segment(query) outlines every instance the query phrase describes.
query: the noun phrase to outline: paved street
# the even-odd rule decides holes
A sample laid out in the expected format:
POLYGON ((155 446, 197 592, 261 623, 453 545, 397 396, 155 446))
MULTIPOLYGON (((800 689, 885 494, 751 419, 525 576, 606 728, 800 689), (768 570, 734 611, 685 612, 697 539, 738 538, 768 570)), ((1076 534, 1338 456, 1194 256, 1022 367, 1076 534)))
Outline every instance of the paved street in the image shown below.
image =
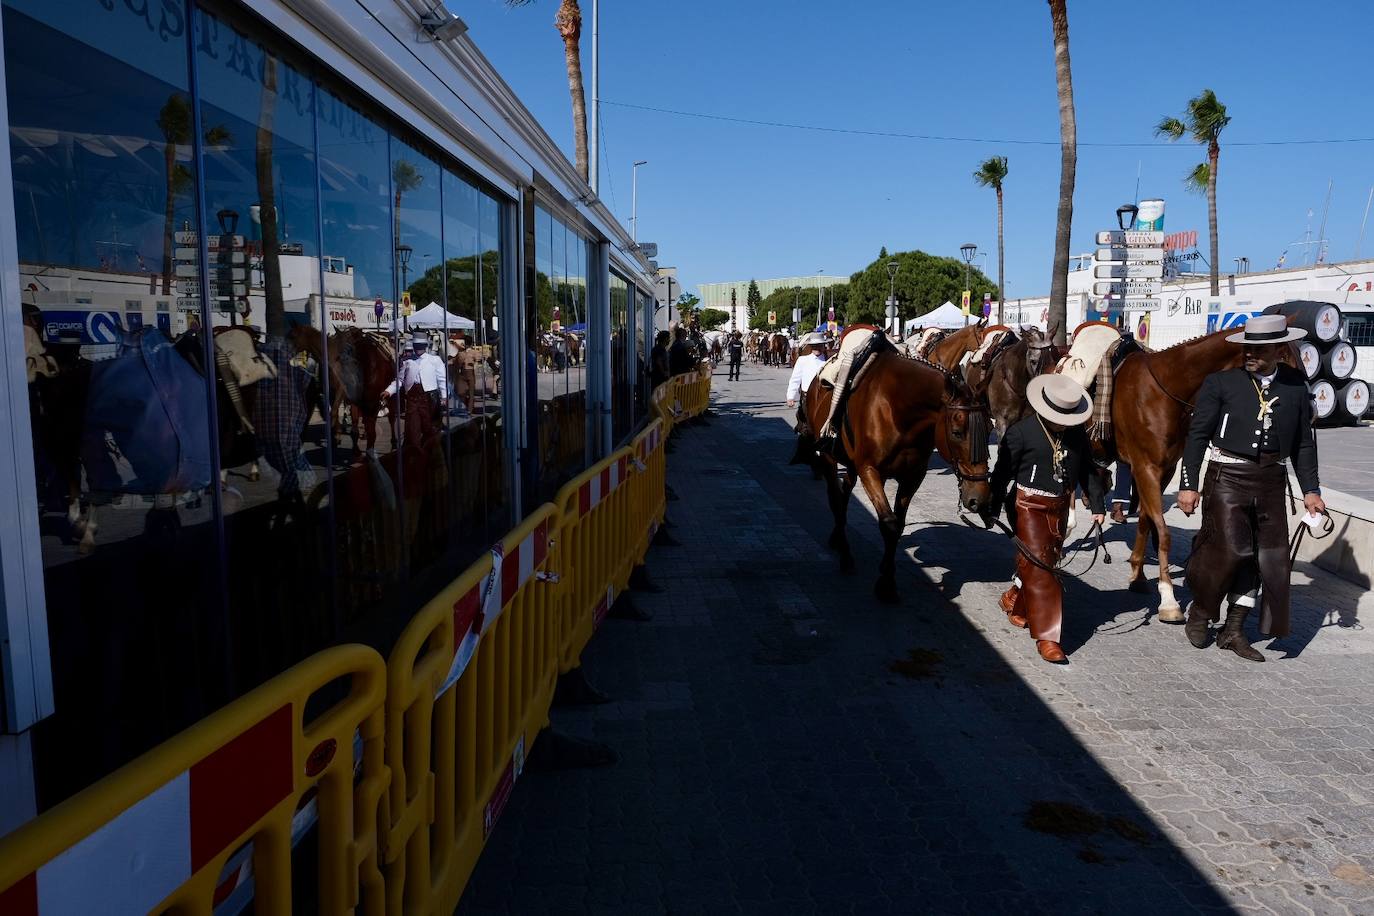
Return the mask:
POLYGON ((882 606, 870 599, 880 548, 872 512, 856 505, 849 517, 859 574, 843 577, 823 545, 830 523, 822 484, 786 462, 793 440, 782 398, 786 370, 746 365, 742 382, 714 378, 714 417, 675 436, 668 477, 680 499, 668 505, 678 546, 653 549, 648 568, 664 592, 634 596, 652 622, 606 621, 583 658, 588 677, 615 700, 598 707, 553 710, 555 728, 605 742, 621 755, 615 766, 592 770, 526 771, 472 878, 460 913, 1165 913, 1186 912, 1373 913, 1374 898, 1374 637, 1358 621, 1374 616, 1374 598, 1323 573, 1294 575, 1295 634, 1281 641, 1258 641, 1268 663, 1251 665, 1216 649, 1194 650, 1180 628, 1154 619, 1155 598, 1125 592, 1125 530, 1108 531, 1113 559, 1068 586, 1064 645, 1073 663, 1059 668, 1040 662, 1028 634, 1011 628, 994 603, 1013 562, 1008 540, 957 523, 952 476, 933 472, 914 501, 897 566, 902 605, 882 606))
POLYGON ((1374 500, 1374 424, 1367 422, 1360 426, 1322 429, 1317 432, 1321 463, 1322 481, 1324 486, 1368 500, 1374 500))

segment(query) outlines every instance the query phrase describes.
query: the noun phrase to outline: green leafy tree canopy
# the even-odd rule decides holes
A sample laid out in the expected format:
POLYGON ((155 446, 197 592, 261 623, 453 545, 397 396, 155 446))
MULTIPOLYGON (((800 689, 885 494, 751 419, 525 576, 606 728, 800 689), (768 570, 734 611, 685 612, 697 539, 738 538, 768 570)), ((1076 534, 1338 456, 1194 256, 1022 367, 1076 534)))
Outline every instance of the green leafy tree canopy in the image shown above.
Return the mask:
MULTIPOLYGON (((964 285, 965 265, 959 258, 938 256, 917 250, 881 256, 851 276, 848 286, 845 316, 850 324, 864 323, 882 325, 885 320, 885 302, 889 293, 890 281, 887 265, 890 260, 896 260, 899 266, 895 278, 895 291, 902 321, 925 314, 947 301, 959 304, 964 285)), ((970 268, 968 276, 971 293, 971 306, 975 312, 980 310, 984 292, 997 296, 996 284, 976 268, 970 268)))

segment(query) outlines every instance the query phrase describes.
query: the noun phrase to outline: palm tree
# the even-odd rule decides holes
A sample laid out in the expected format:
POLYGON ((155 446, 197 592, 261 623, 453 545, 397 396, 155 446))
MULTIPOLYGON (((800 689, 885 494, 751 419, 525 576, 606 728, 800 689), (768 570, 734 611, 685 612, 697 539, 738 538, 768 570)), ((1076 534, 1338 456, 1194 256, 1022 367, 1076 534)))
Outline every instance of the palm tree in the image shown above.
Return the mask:
POLYGON ((1076 167, 1076 121, 1073 98, 1066 0, 1047 0, 1051 12, 1057 88, 1060 114, 1061 149, 1061 171, 1054 258, 1048 314, 1049 325, 1056 328, 1056 344, 1066 343, 1068 266, 1076 167))
POLYGON ((1186 134, 1207 147, 1208 161, 1197 166, 1185 179, 1185 184, 1190 190, 1203 191, 1207 194, 1210 243, 1210 291, 1213 296, 1219 295, 1219 245, 1216 200, 1216 182, 1220 147, 1219 136, 1230 121, 1226 106, 1219 101, 1212 89, 1204 89, 1200 94, 1189 101, 1184 118, 1164 117, 1155 128, 1155 134, 1176 142, 1186 134))
POLYGON ((983 162, 977 171, 973 173, 973 178, 980 186, 992 188, 996 191, 998 219, 998 325, 1003 322, 1003 304, 1005 300, 1004 279, 1003 187, 1003 183, 1008 173, 1008 159, 1004 157, 991 157, 983 162))
MULTIPOLYGON (((553 23, 563 41, 572 108, 574 132, 576 165, 584 181, 589 181, 587 121, 580 52, 580 40, 582 28, 582 16, 578 0, 562 0, 553 23)), ((506 0, 507 5, 512 7, 528 5, 535 0, 506 0)))

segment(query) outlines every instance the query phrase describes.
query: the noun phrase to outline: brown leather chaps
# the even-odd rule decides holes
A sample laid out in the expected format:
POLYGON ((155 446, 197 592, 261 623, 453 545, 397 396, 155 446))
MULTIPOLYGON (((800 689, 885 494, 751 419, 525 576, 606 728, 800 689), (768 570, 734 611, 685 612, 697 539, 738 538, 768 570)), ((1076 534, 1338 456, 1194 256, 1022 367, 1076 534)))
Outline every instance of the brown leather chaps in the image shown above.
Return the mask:
POLYGON ((1289 634, 1289 537, 1284 505, 1286 474, 1283 464, 1268 458, 1264 464, 1249 462, 1242 464, 1211 463, 1204 479, 1201 526, 1192 543, 1192 550, 1186 565, 1185 579, 1196 607, 1216 621, 1228 596, 1246 594, 1262 581, 1259 629, 1266 635, 1280 637, 1289 634))
MULTIPOLYGON (((1057 643, 1061 642, 1062 604, 1063 589, 1058 574, 1041 568, 1032 562, 1018 548, 1016 556, 1016 573, 1021 583, 1016 599, 1014 614, 1026 618, 1032 638, 1057 643)), ((1061 557, 1071 497, 1068 493, 1057 498, 1027 493, 1016 487, 1016 535, 1040 562, 1053 569, 1061 557)))

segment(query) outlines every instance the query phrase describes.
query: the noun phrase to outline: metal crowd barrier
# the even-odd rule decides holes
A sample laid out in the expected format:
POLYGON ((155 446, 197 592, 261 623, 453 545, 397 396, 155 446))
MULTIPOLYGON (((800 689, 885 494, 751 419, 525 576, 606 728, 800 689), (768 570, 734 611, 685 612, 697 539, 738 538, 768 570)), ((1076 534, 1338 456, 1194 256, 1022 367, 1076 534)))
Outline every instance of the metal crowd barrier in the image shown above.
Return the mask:
POLYGON ((570 574, 564 584, 561 666, 564 672, 577 667, 583 650, 619 594, 627 588, 631 572, 639 558, 633 555, 639 541, 632 527, 632 492, 628 484, 633 469, 631 450, 622 448, 564 486, 554 499, 559 511, 559 542, 570 574))
POLYGON ((0 841, 0 914, 139 913, 168 908, 203 914, 220 905, 237 913, 251 897, 255 914, 290 913, 293 847, 313 825, 318 835, 318 863, 297 870, 315 874, 314 888, 296 889, 295 902, 325 913, 450 913, 454 910, 538 733, 547 724, 557 676, 577 666, 586 643, 630 579, 665 517, 666 438, 676 416, 694 416, 705 408, 710 368, 660 385, 650 401, 659 417, 626 446, 573 480, 423 608, 406 627, 385 666, 374 650, 356 644, 331 648, 309 658, 0 841), (345 678, 347 695, 309 723, 303 720, 308 699, 345 678))
POLYGON ((296 889, 294 898, 323 913, 384 913, 383 879, 378 864, 378 811, 389 777, 383 758, 384 665, 378 653, 361 645, 344 645, 319 652, 0 840, 0 914, 188 912, 206 915, 251 880, 256 914, 290 914, 293 905, 292 844, 317 820, 317 846, 314 887, 296 889), (323 690, 346 689, 346 696, 306 723, 307 701, 323 690))
POLYGON ((387 910, 391 913, 452 913, 490 832, 508 800, 536 735, 547 724, 560 658, 561 585, 549 570, 559 568, 562 546, 552 541, 560 519, 553 505, 545 504, 419 612, 406 628, 391 655, 388 669, 386 757, 394 778, 383 811, 387 910))

